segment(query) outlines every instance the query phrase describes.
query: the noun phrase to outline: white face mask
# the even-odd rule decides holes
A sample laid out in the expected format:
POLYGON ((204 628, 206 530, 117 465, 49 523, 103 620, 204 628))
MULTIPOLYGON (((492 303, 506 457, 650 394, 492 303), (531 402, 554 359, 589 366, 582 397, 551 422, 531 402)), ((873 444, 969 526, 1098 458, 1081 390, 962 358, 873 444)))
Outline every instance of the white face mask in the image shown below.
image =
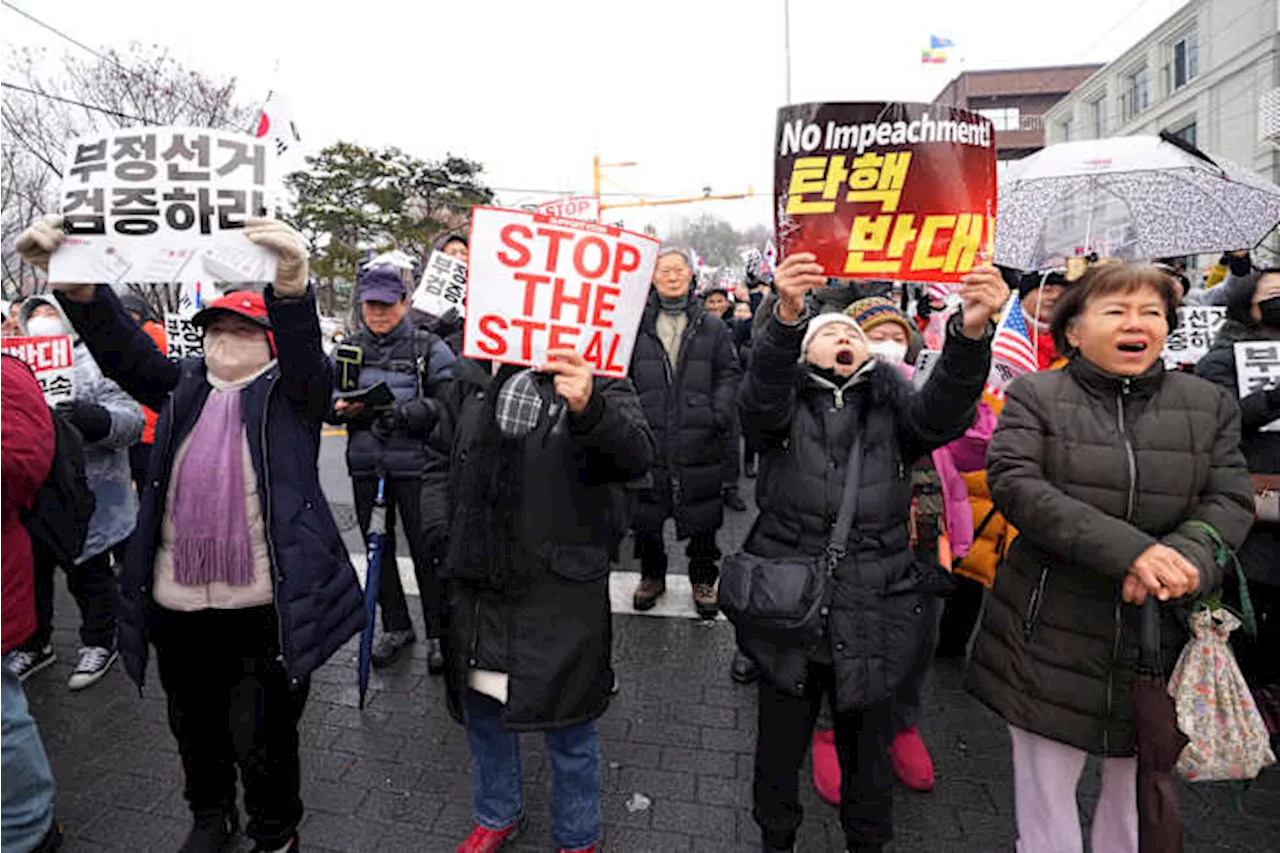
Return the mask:
POLYGON ((873 357, 888 364, 899 365, 904 363, 908 349, 906 345, 893 341, 871 341, 868 348, 873 357))
POLYGON ((63 335, 67 333, 64 325, 60 318, 49 316, 32 317, 26 322, 27 334, 34 337, 53 336, 63 335))
POLYGON ((271 353, 265 334, 249 337, 213 330, 209 330, 204 337, 204 356, 207 368, 214 377, 225 382, 235 382, 259 371, 271 361, 271 353))

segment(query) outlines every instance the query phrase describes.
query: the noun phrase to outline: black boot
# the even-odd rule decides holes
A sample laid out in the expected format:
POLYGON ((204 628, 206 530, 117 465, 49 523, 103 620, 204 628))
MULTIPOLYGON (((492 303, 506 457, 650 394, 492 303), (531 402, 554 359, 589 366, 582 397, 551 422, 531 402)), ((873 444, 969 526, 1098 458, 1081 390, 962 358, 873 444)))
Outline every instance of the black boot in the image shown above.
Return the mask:
POLYGON ((177 853, 221 853, 234 839, 239 829, 238 813, 233 806, 225 810, 196 813, 190 833, 177 853))
POLYGON ((444 670, 444 661, 440 644, 440 640, 436 638, 431 638, 427 640, 427 662, 429 675, 440 675, 444 670))
POLYGON ((300 847, 298 837, 295 833, 286 844, 279 846, 267 846, 260 842, 256 843, 251 853, 300 853, 300 847))
POLYGON ((736 512, 741 512, 746 511, 747 506, 740 495, 737 486, 726 486, 723 490, 723 498, 725 506, 729 509, 736 512))
POLYGON ((371 652, 371 663, 374 668, 381 668, 389 666, 395 662, 408 647, 416 641, 416 636, 412 629, 393 631, 385 631, 374 641, 371 652))

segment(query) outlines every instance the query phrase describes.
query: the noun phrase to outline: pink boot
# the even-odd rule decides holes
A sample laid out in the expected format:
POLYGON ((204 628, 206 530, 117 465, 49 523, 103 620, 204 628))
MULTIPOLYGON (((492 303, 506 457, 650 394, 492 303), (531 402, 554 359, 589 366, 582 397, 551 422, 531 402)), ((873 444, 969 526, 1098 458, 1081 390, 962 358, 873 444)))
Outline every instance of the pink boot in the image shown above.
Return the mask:
POLYGON ((815 730, 812 743, 813 782, 819 796, 829 804, 838 805, 841 799, 841 770, 832 730, 815 730))
POLYGON ((933 762, 919 734, 918 727, 912 726, 897 733, 888 749, 894 772, 898 779, 907 786, 917 791, 926 792, 933 790, 935 778, 933 762))

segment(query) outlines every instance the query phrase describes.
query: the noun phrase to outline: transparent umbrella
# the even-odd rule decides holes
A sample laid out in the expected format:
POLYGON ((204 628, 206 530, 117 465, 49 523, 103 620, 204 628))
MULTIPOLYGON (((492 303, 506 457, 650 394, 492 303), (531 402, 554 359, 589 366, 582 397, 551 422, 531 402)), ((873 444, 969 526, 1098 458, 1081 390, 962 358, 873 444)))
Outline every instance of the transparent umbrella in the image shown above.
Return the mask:
POLYGON ((999 186, 995 262, 1021 270, 1039 269, 1053 259, 1097 252, 1099 256, 1135 260, 1252 248, 1280 223, 1280 187, 1229 160, 1209 155, 1164 132, 1159 136, 1135 136, 1073 142, 1050 146, 1010 166, 999 186))

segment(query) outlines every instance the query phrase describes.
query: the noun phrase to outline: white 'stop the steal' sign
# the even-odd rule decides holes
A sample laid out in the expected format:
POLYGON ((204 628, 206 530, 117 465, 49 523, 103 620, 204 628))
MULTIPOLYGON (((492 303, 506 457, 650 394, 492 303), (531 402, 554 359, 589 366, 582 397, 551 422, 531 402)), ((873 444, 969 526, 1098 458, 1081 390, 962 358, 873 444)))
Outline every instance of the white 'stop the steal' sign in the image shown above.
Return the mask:
POLYGON ((467 263, 436 249, 429 257, 422 275, 422 279, 412 298, 411 306, 435 317, 443 317, 452 309, 460 316, 465 316, 465 301, 467 277, 467 263))
POLYGON ((548 202, 537 205, 536 212, 542 214, 562 218, 594 222, 599 222, 601 213, 599 196, 577 196, 548 202))
POLYGON ((612 227, 524 211, 479 207, 473 209, 469 248, 464 357, 538 367, 546 363, 548 350, 570 348, 583 355, 597 375, 625 378, 648 296, 659 247, 657 239, 612 227))
POLYGON ((242 233, 246 217, 264 216, 278 194, 275 146, 268 140, 204 128, 168 128, 142 127, 72 138, 69 142, 60 205, 66 239, 52 257, 49 272, 52 280, 109 284, 128 282, 260 282, 275 278, 275 254, 248 241, 242 233))

